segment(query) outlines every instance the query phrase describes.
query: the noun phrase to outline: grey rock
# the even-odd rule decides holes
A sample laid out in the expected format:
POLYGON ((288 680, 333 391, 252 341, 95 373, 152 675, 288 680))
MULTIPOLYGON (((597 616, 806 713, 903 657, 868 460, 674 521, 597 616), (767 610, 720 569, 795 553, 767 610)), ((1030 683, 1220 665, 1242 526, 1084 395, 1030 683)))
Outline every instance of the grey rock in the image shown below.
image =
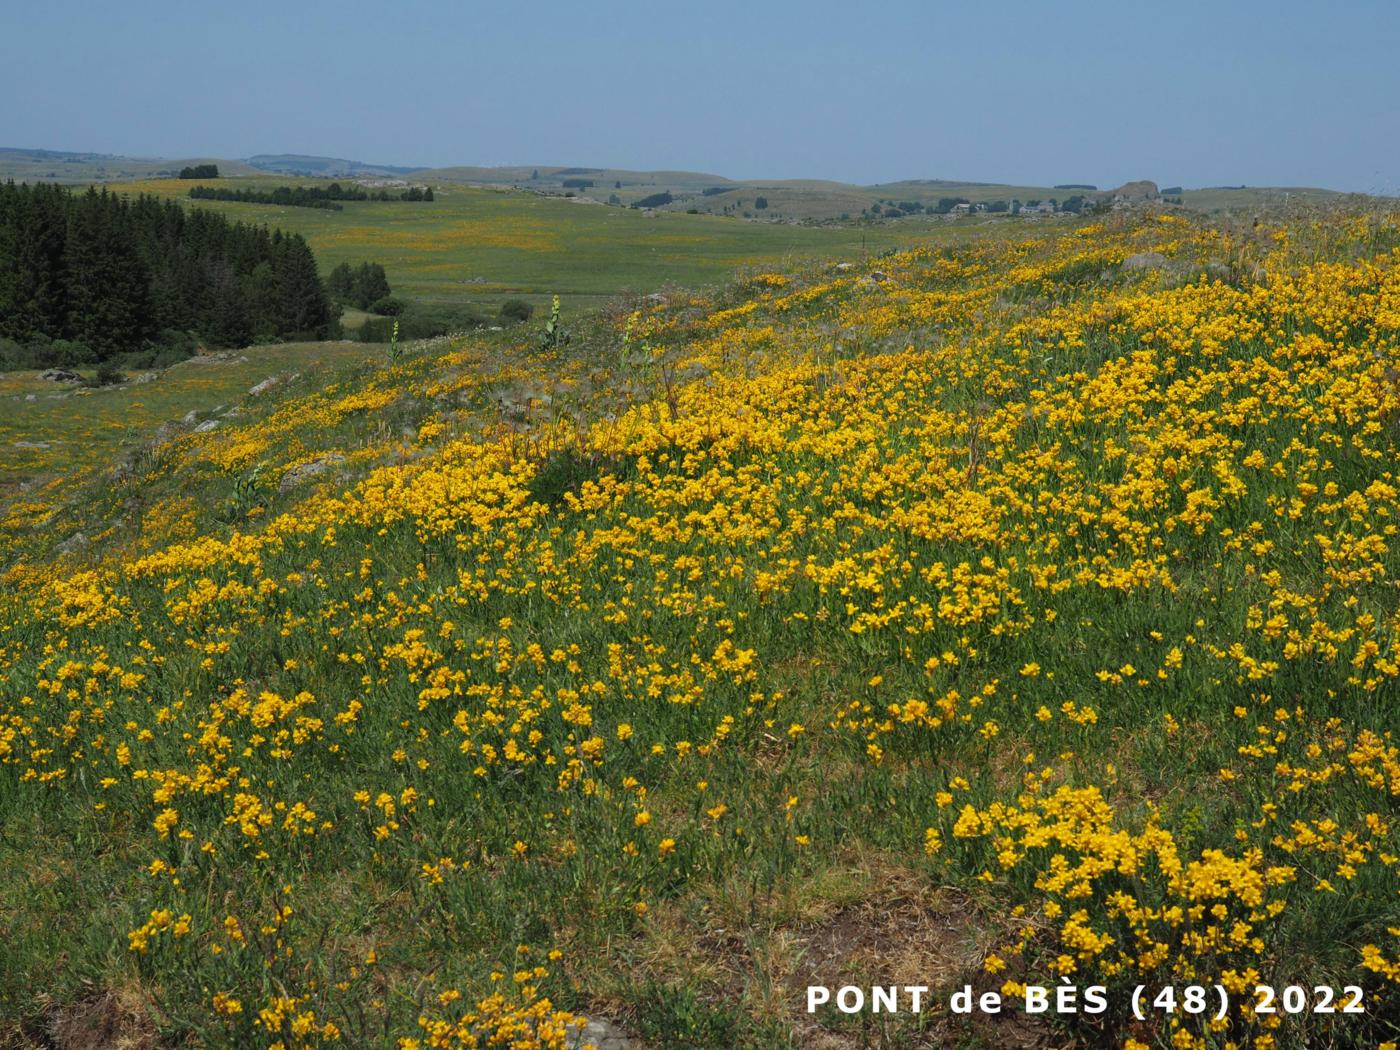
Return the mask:
POLYGON ((854 268, 854 264, 843 261, 835 264, 832 269, 838 272, 848 272, 854 268))
POLYGON ((69 553, 87 547, 90 541, 86 534, 80 531, 69 537, 59 544, 57 548, 60 553, 69 553))
POLYGON ((43 371, 40 375, 40 379, 52 382, 82 382, 82 376, 70 370, 61 368, 50 368, 43 371))
POLYGON ((266 378, 249 389, 248 394, 252 396, 260 395, 278 384, 279 380, 276 376, 266 378))
POLYGON ((889 275, 882 271, 875 270, 860 279, 859 283, 868 286, 888 282, 890 279, 889 275))
POLYGON ((568 1026, 566 1039, 569 1050, 579 1050, 590 1043, 599 1050, 640 1050, 640 1045, 623 1031, 620 1027, 606 1020, 595 1019, 582 1026, 574 1025, 568 1026))
POLYGON ((50 443, 41 441, 37 442, 19 440, 12 443, 13 447, 19 449, 42 450, 50 448, 50 443))
POLYGON ((37 401, 37 395, 31 393, 26 395, 24 399, 26 401, 37 401))
POLYGON ((186 424, 194 424, 198 418, 198 414, 197 410, 189 410, 183 418, 183 422, 186 424))
POLYGON ((325 472, 335 465, 345 461, 345 456, 339 453, 329 453, 292 468, 284 473, 279 483, 278 488, 279 493, 285 492, 299 484, 325 472))
POLYGON ((1227 283, 1232 280, 1233 272, 1229 264, 1221 260, 1212 258, 1204 264, 1203 273, 1212 281, 1218 280, 1227 283))
POLYGON ((1144 252, 1131 255, 1124 260, 1121 268, 1126 271, 1156 269, 1164 269, 1169 263, 1167 257, 1159 252, 1144 252))
POLYGON ((212 419, 200 423, 194 428, 194 432, 199 433, 205 433, 217 429, 220 425, 218 420, 212 419))

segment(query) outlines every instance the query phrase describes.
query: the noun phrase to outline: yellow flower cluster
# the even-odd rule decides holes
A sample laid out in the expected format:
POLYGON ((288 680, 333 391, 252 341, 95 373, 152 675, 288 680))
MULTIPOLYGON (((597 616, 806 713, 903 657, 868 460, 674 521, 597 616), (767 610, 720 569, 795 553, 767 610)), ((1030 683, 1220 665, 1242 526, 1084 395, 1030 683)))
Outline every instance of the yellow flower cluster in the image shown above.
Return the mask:
POLYGON ((1302 1045, 1343 1035, 1315 1017, 1260 1016, 1245 991, 1256 983, 1357 983, 1379 1009, 1400 991, 1396 936, 1400 567, 1400 229, 1389 218, 1328 219, 1289 230, 1216 228, 1168 217, 891 254, 874 267, 759 275, 711 298, 674 296, 563 350, 457 344, 278 402, 215 431, 176 439, 165 464, 191 491, 152 490, 147 532, 84 565, 20 556, 0 598, 0 796, 71 828, 104 884, 97 921, 126 941, 174 1028, 289 1046, 398 1040, 401 1047, 566 1047, 572 1013, 618 986, 593 967, 622 958, 667 902, 718 885, 781 886, 860 850, 904 843, 908 866, 965 890, 999 943, 985 965, 1013 988, 1032 979, 1220 983, 1239 994, 1229 1019, 1112 1017, 1113 1032, 1185 1046, 1302 1045), (206 515, 197 494, 261 463, 286 477, 335 451, 337 472, 259 496, 258 511, 233 520, 206 515), (512 994, 496 989, 524 937, 565 949, 552 970, 519 960, 512 994), (1121 267, 1142 251, 1168 260, 1156 271, 1121 267), (616 353, 623 326, 647 354, 616 353))

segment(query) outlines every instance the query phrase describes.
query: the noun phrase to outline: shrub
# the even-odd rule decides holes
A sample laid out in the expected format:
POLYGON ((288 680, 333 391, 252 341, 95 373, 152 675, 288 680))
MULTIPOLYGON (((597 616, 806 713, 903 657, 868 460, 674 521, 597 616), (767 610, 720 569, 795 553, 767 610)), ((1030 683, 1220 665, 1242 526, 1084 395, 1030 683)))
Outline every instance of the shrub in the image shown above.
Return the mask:
POLYGON ((595 481, 603 472, 604 462, 599 455, 591 453, 586 454, 570 445, 550 452, 528 485, 531 498, 553 508, 563 503, 566 494, 577 491, 585 481, 595 481))
POLYGON ((391 295, 386 295, 379 298, 369 305, 368 312, 382 316, 392 316, 396 317, 402 314, 406 308, 406 304, 403 300, 391 295))
POLYGON ((498 315, 501 320, 515 322, 524 322, 529 320, 533 313, 533 306, 524 300, 516 299, 510 299, 501 304, 498 315))

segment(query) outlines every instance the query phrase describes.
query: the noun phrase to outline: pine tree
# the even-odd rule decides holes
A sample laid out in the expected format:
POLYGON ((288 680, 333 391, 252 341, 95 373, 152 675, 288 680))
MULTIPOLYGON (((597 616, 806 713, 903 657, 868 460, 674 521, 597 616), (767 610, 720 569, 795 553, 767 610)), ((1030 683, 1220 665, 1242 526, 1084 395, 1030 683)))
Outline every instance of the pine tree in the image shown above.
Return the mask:
POLYGON ((225 262, 211 268, 211 285, 213 292, 209 323, 204 332, 206 339, 215 346, 237 347, 244 346, 251 340, 253 332, 248 309, 238 280, 229 264, 225 262))
POLYGON ((105 356, 136 348, 150 332, 149 275, 135 248, 125 204, 105 191, 90 190, 76 201, 70 216, 64 255, 68 292, 66 333, 105 356))
POLYGON ((340 302, 351 302, 354 291, 354 279, 350 264, 342 262, 332 270, 327 279, 327 291, 334 300, 340 302))
POLYGON ((65 202, 66 192, 53 187, 16 187, 12 182, 0 188, 0 335, 20 340, 42 335, 56 339, 64 334, 67 313, 64 256, 67 220, 65 202))
POLYGON ((329 327, 331 313, 325 290, 318 273, 314 257, 304 239, 299 234, 283 237, 280 247, 273 260, 273 268, 278 280, 279 294, 278 326, 281 334, 289 334, 305 338, 324 339, 329 327))

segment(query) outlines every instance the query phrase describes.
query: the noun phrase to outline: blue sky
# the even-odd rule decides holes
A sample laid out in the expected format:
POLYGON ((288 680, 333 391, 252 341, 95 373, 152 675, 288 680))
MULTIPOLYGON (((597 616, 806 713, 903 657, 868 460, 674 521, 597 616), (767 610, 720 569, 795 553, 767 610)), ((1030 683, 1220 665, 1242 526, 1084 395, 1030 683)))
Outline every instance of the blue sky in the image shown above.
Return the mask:
POLYGON ((401 164, 552 164, 702 170, 739 178, 812 177, 867 183, 907 178, 950 178, 1035 184, 1155 179, 1160 185, 1308 185, 1400 194, 1400 3, 1364 0, 1321 3, 1170 0, 1159 3, 1020 2, 750 3, 496 2, 319 0, 25 4, 7 0, 0 28, 0 145, 177 157, 299 152, 401 164))

